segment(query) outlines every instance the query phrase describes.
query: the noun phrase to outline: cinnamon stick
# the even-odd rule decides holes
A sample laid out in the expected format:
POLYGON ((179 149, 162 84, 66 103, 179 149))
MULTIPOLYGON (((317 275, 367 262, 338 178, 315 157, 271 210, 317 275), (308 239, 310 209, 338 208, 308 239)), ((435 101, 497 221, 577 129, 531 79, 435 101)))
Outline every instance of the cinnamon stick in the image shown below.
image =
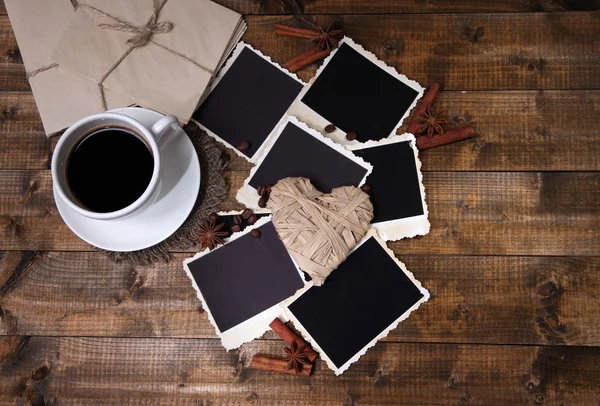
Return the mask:
POLYGON ((331 49, 326 49, 322 51, 319 51, 318 47, 316 47, 286 62, 285 66, 289 71, 293 73, 313 63, 326 57, 331 51, 331 49))
POLYGON ((275 30, 275 34, 279 36, 295 38, 306 39, 310 40, 314 39, 315 36, 311 34, 307 34, 294 32, 293 31, 281 30, 276 28, 275 30))
POLYGON ((467 125, 462 127, 454 128, 446 131, 442 134, 436 134, 431 137, 426 136, 426 135, 418 137, 416 142, 419 150, 424 150, 460 141, 468 139, 475 135, 471 126, 467 125))
POLYGON ((298 347, 304 345, 306 346, 305 353, 309 361, 312 362, 318 357, 318 354, 309 346, 295 333, 284 323, 278 318, 275 318, 270 325, 271 329, 283 340, 290 346, 294 341, 298 347))
POLYGON ((297 27, 280 24, 275 24, 275 32, 277 35, 298 38, 313 39, 321 34, 315 30, 297 27))
POLYGON ((422 116, 427 108, 432 105, 440 89, 440 85, 436 82, 432 82, 423 97, 419 102, 411 121, 407 129, 408 133, 414 134, 417 132, 420 125, 417 120, 421 116, 422 116))
POLYGON ((315 47, 293 58, 288 61, 287 61, 285 66, 298 64, 310 56, 314 55, 315 54, 319 51, 318 47, 315 47))
POLYGON ((301 370, 297 374, 294 368, 288 370, 287 366, 288 362, 282 359, 271 358, 259 355, 254 355, 251 361, 250 368, 264 371, 296 375, 303 376, 309 376, 311 373, 313 368, 313 364, 303 365, 301 370))

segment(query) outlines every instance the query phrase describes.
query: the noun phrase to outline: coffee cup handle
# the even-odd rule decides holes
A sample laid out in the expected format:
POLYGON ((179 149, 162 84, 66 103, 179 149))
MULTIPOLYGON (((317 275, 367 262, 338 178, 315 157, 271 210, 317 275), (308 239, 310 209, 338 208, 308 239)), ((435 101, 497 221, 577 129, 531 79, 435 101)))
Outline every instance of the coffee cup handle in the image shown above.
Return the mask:
POLYGON ((151 130, 154 136, 156 143, 160 144, 163 137, 168 131, 170 129, 175 130, 179 125, 179 121, 175 116, 171 115, 167 115, 159 120, 152 126, 151 130))

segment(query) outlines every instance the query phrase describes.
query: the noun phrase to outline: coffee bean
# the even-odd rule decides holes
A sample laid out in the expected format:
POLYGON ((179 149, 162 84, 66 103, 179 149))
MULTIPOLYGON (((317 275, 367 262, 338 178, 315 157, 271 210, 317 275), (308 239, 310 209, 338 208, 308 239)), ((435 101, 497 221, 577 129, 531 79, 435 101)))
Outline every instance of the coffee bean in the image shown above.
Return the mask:
POLYGON ((267 184, 266 187, 267 193, 269 193, 270 194, 272 190, 272 187, 275 185, 271 184, 267 184))
POLYGON ((250 209, 246 209, 242 212, 241 216, 243 219, 248 220, 251 215, 252 215, 252 211, 250 209))
POLYGON ((242 217, 240 215, 236 215, 233 217, 233 221, 235 225, 238 225, 242 223, 242 217))
POLYGON ((372 190, 372 189, 371 185, 368 184, 364 184, 361 188, 363 192, 368 193, 372 190))
POLYGON ((211 213, 209 216, 209 220, 214 221, 215 221, 219 218, 218 217, 216 213, 211 213))
POLYGON ((243 152, 249 149, 250 145, 251 144, 247 141, 240 141, 236 146, 236 147, 239 151, 243 152))
POLYGON ((346 138, 348 141, 352 141, 357 139, 357 134, 354 132, 349 132, 346 134, 346 138))
POLYGON ((259 196, 264 196, 267 192, 267 187, 264 185, 262 185, 257 188, 257 192, 259 196))
POLYGON ((262 195, 258 202, 258 206, 262 208, 265 208, 269 199, 269 196, 267 192, 266 194, 262 195))
POLYGON ((262 234, 260 230, 259 229, 255 229, 251 231, 251 235, 255 238, 258 239, 260 238, 262 234))
POLYGON ((236 224, 231 227, 231 232, 233 233, 242 231, 241 230, 241 229, 240 225, 236 224))
POLYGON ((258 216, 255 214, 251 214, 249 218, 247 219, 248 223, 248 224, 252 225, 256 223, 257 220, 258 222, 258 216))
POLYGON ((332 124, 330 124, 325 127, 325 132, 327 133, 331 133, 335 131, 336 129, 336 127, 332 124))

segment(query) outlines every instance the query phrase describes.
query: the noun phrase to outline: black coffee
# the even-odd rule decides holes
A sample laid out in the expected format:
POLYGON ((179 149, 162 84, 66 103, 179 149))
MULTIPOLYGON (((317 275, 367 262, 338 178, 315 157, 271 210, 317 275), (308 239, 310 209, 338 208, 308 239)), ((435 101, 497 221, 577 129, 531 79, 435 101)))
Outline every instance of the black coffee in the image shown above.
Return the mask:
POLYGON ((114 127, 97 130, 84 137, 71 152, 66 165, 67 182, 71 191, 82 206, 91 211, 101 213, 113 212, 125 208, 134 202, 143 194, 150 182, 154 167, 152 152, 142 139, 129 130, 114 127))

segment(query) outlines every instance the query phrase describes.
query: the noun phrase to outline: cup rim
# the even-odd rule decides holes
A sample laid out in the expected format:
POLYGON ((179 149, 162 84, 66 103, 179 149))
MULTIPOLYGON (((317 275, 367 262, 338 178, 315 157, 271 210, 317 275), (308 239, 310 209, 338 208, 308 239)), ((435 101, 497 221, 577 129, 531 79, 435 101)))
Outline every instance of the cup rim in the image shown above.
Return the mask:
MULTIPOLYGON (((158 179, 160 170, 160 155, 158 146, 150 130, 137 120, 126 115, 112 112, 104 112, 88 116, 71 125, 62 135, 55 148, 52 159, 51 171, 53 180, 53 184, 60 197, 75 211, 84 216, 95 219, 104 220, 119 218, 129 214, 135 211, 145 204, 154 192, 158 183, 158 179), (97 120, 105 120, 107 119, 126 123, 134 129, 136 133, 140 133, 150 147, 153 156, 154 164, 152 176, 147 187, 140 197, 129 205, 116 211, 101 213, 96 212, 85 209, 68 197, 60 182, 55 181, 63 176, 66 184, 66 167, 62 176, 59 172, 59 167, 58 162, 59 156, 58 152, 69 137, 76 132, 79 127, 90 122, 97 120)), ((110 122, 105 125, 110 127, 110 122)))

